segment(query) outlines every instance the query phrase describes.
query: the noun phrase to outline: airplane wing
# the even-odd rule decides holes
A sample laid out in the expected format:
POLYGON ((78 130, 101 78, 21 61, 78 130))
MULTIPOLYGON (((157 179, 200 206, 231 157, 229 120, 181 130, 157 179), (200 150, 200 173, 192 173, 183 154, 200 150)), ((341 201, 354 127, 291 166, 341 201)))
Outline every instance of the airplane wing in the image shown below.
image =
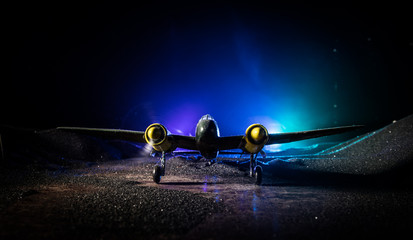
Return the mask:
MULTIPOLYGON (((57 130, 87 135, 97 137, 108 140, 124 140, 134 142, 146 143, 144 136, 145 132, 141 131, 137 131, 117 129, 110 129, 92 128, 70 127, 58 127, 57 130)), ((195 139, 195 137, 179 135, 168 135, 169 138, 172 138, 174 143, 176 147, 181 148, 192 150, 197 150, 195 139)))
MULTIPOLYGON (((109 140, 124 140, 128 141, 146 143, 144 136, 144 132, 140 131, 136 131, 116 129, 85 128, 73 127, 58 127, 57 129, 62 131, 78 133, 98 137, 109 140)), ((269 134, 269 139, 265 145, 286 143, 291 142, 314 138, 336 134, 342 133, 360 128, 360 124, 355 126, 349 126, 332 128, 286 133, 277 133, 269 134)), ((241 148, 244 135, 237 135, 239 136, 220 137, 218 145, 219 150, 227 150, 241 148)), ((179 135, 168 135, 169 138, 172 138, 176 147, 191 150, 198 150, 195 141, 195 137, 179 135)))
POLYGON ((237 136, 219 137, 219 142, 218 146, 219 150, 228 150, 240 148, 242 141, 242 140, 244 137, 244 135, 239 135, 237 136))
POLYGON ((275 144, 287 143, 297 141, 325 136, 331 135, 338 134, 354 130, 363 127, 359 125, 353 125, 355 126, 350 126, 338 127, 322 129, 305 131, 286 133, 279 133, 269 134, 269 139, 266 145, 275 144))
POLYGON ((169 136, 173 138, 174 143, 176 147, 191 150, 198 150, 197 146, 196 145, 195 137, 190 136, 176 135, 171 135, 169 136))
MULTIPOLYGON (((269 134, 269 139, 265 145, 277 144, 286 143, 303 140, 331 135, 338 134, 357 129, 364 126, 358 125, 353 126, 349 126, 330 128, 314 130, 296 132, 286 133, 275 133, 269 134)), ((242 140, 244 137, 244 135, 237 135, 239 136, 220 137, 219 146, 219 150, 228 150, 233 149, 240 148, 242 144, 242 140)))
POLYGON ((82 134, 97 137, 108 140, 124 140, 128 141, 146 143, 145 139, 144 138, 144 132, 140 131, 136 131, 116 129, 111 129, 91 128, 69 127, 58 127, 57 130, 61 130, 62 131, 82 134))

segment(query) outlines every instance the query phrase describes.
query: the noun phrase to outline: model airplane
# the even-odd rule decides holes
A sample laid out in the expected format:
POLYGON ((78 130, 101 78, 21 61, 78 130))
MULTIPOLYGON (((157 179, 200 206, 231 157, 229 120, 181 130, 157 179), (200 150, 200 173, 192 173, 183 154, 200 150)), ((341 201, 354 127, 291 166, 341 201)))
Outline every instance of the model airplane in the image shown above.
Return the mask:
POLYGON ((161 153, 160 165, 155 166, 153 172, 153 178, 154 182, 159 183, 161 179, 165 174, 165 168, 166 160, 165 153, 173 152, 177 148, 181 148, 191 150, 196 150, 206 159, 212 164, 221 150, 240 149, 245 153, 250 154, 250 177, 255 177, 256 184, 260 185, 262 181, 262 167, 256 164, 256 160, 258 153, 260 153, 265 145, 285 143, 324 136, 342 133, 360 128, 362 126, 349 126, 297 132, 287 133, 268 133, 267 129, 261 124, 253 124, 248 127, 244 135, 221 137, 217 123, 209 114, 205 114, 199 121, 196 127, 195 137, 171 134, 162 124, 156 123, 150 125, 144 132, 140 131, 136 131, 112 129, 84 128, 68 127, 59 127, 60 130, 78 133, 100 137, 106 139, 118 139, 136 142, 147 143, 152 146, 154 150, 161 153))

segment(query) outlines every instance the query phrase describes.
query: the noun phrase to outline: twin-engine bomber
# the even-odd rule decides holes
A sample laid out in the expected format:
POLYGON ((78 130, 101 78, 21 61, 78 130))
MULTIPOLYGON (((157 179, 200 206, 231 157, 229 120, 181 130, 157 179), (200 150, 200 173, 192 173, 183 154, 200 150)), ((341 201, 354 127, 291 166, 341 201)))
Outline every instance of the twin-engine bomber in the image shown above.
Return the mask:
POLYGON ((268 133, 267 129, 261 124, 253 124, 248 127, 244 135, 221 137, 217 123, 209 114, 205 114, 199 121, 196 127, 195 137, 189 136, 171 134, 162 124, 156 123, 149 125, 145 131, 137 131, 114 129, 86 128, 70 127, 60 127, 56 129, 60 130, 72 132, 109 139, 127 140, 128 141, 146 143, 152 146, 153 150, 161 153, 160 164, 155 165, 153 172, 153 181, 159 184, 161 177, 165 175, 166 153, 170 153, 179 148, 198 151, 205 159, 209 160, 209 165, 214 163, 220 151, 234 149, 240 149, 245 153, 250 154, 250 177, 255 177, 255 183, 259 186, 262 182, 262 167, 257 164, 256 160, 259 153, 264 154, 262 149, 266 145, 286 143, 347 132, 361 127, 360 125, 348 126, 296 132, 286 133, 268 133))

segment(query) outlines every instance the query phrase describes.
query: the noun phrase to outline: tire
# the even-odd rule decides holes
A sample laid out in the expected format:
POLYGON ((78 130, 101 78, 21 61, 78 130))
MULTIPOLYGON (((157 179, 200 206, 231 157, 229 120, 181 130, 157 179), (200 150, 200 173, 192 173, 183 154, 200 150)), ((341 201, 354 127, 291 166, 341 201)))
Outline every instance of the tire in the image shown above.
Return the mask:
POLYGON ((157 165, 154 167, 153 174, 153 181, 158 184, 160 183, 161 178, 162 170, 161 166, 157 165))
POLYGON ((261 185, 262 181, 262 167, 260 166, 256 166, 255 171, 255 184, 257 185, 261 185))

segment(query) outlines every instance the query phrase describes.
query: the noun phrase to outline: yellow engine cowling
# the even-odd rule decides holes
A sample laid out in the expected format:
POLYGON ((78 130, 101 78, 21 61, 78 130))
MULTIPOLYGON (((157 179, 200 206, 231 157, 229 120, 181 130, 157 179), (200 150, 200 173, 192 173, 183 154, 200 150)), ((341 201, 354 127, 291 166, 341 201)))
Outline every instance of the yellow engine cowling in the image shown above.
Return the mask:
POLYGON ((263 125, 259 124, 251 124, 247 129, 245 134, 243 144, 244 142, 243 149, 246 151, 250 153, 255 154, 261 151, 264 146, 267 142, 269 138, 269 135, 267 130, 263 125))
POLYGON ((161 124, 157 123, 154 123, 147 127, 145 131, 144 137, 147 143, 151 145, 152 146, 154 150, 161 152, 169 152, 175 150, 173 146, 173 142, 171 138, 171 137, 168 136, 168 132, 166 128, 161 124))

